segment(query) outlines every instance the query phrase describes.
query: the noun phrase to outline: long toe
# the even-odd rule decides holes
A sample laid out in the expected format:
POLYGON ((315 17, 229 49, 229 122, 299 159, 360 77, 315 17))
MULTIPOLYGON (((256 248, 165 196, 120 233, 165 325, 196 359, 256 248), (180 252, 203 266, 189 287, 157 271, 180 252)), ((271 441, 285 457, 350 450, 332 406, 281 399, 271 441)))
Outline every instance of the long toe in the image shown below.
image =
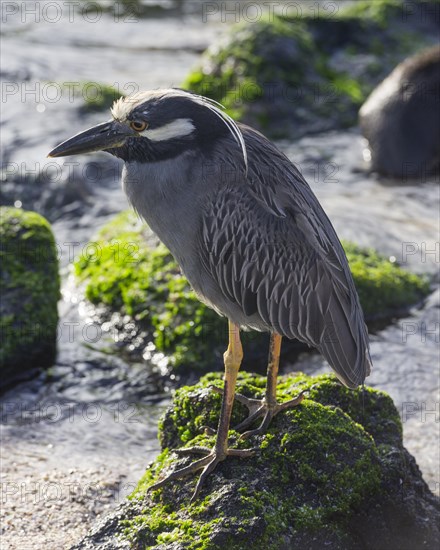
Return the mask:
POLYGON ((271 420, 276 413, 272 409, 268 409, 265 414, 263 420, 258 428, 244 432, 240 437, 240 439, 246 439, 252 436, 256 435, 260 435, 266 432, 271 420))
POLYGON ((167 483, 174 480, 187 476, 203 468, 211 462, 211 456, 209 455, 183 468, 177 470, 171 473, 167 476, 149 487, 147 491, 153 491, 163 486, 167 483))
POLYGON ((260 407, 256 412, 252 414, 237 426, 234 428, 238 431, 248 427, 256 420, 261 417, 264 417, 259 427, 253 430, 250 430, 243 433, 240 438, 245 439, 255 435, 259 435, 265 433, 273 417, 277 415, 278 413, 287 409, 295 407, 301 403, 307 390, 301 392, 294 398, 288 401, 281 403, 270 404, 263 400, 260 403, 260 407))
POLYGON ((209 456, 212 457, 210 461, 204 468, 197 482, 196 487, 192 496, 190 500, 191 503, 195 501, 195 500, 199 494, 202 487, 206 479, 209 475, 215 468, 217 465, 224 458, 219 458, 215 453, 209 456))
POLYGON ((176 452, 181 455, 196 454, 206 454, 206 456, 187 466, 171 473, 167 476, 149 487, 147 491, 152 491, 162 487, 170 481, 185 477, 199 470, 203 470, 197 483, 195 491, 191 499, 191 503, 195 499, 209 474, 214 470, 218 463, 222 461, 228 456, 245 458, 253 456, 257 449, 227 449, 226 451, 214 449, 210 449, 203 447, 191 447, 193 448, 179 449, 176 452))
POLYGON ((250 415, 240 423, 234 427, 234 430, 239 432, 253 424, 253 422, 265 414, 268 409, 266 402, 263 400, 259 400, 259 406, 254 411, 250 411, 250 415))
POLYGON ((275 413, 276 414, 288 408, 292 408, 300 404, 304 398, 305 394, 309 392, 309 389, 307 389, 302 391, 294 398, 285 402, 277 404, 277 409, 275 413))
MULTIPOLYGON (((234 400, 237 401, 247 407, 251 415, 258 409, 259 409, 264 401, 263 399, 250 398, 243 395, 239 393, 235 393, 234 400)), ((214 386, 210 386, 210 389, 215 392, 221 394, 223 393, 223 390, 217 386, 212 385, 214 386)))
MULTIPOLYGON (((218 463, 222 461, 225 457, 223 453, 219 455, 214 451, 208 457, 212 457, 211 461, 205 466, 200 476, 198 481, 194 492, 190 500, 191 503, 196 499, 200 491, 200 490, 209 474, 214 470, 218 463)), ((228 449, 226 452, 226 456, 233 456, 238 457, 245 458, 253 456, 258 449, 228 449)))

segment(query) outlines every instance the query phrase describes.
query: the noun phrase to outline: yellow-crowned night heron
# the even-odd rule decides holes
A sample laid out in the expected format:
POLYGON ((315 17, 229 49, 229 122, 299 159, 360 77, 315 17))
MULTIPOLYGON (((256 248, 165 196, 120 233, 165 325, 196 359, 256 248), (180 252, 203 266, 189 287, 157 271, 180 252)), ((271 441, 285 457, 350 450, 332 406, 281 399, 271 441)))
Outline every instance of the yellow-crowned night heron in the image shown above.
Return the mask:
POLYGON ((152 487, 159 487, 166 481, 203 469, 193 499, 207 476, 225 456, 250 456, 253 451, 228 448, 228 432, 234 396, 249 406, 250 415, 238 428, 247 428, 260 416, 264 418, 258 429, 246 432, 245 436, 263 432, 275 414, 300 402, 303 396, 281 404, 276 402, 276 383, 282 337, 295 338, 317 348, 327 360, 343 383, 352 388, 362 383, 371 370, 368 336, 358 298, 344 252, 333 227, 307 183, 292 162, 261 134, 248 126, 235 123, 215 101, 181 90, 172 89, 139 93, 116 102, 112 109, 112 120, 96 126, 69 139, 54 149, 48 156, 57 157, 103 150, 124 160, 123 185, 129 201, 173 254, 200 299, 229 320, 229 345, 224 355, 225 372, 223 398, 216 443, 213 449, 195 448, 191 451, 207 455, 192 464, 173 473, 152 487), (240 327, 270 332, 271 338, 265 399, 259 401, 235 395, 235 384, 243 353, 239 333, 240 327))

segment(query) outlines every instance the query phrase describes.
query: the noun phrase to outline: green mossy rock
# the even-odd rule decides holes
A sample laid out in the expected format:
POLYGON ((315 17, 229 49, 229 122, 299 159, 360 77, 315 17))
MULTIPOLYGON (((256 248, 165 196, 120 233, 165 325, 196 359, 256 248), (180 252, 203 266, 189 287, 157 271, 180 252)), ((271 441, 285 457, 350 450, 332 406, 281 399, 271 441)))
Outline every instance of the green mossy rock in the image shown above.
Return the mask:
MULTIPOLYGON (((439 534, 439 505, 424 482, 414 460, 402 446, 402 431, 398 413, 389 395, 367 388, 352 391, 343 387, 331 376, 310 377, 300 374, 280 378, 278 401, 290 399, 308 387, 309 393, 300 405, 275 417, 265 435, 255 436, 245 443, 239 440, 236 432, 230 431, 230 446, 256 448, 256 455, 246 459, 230 458, 221 463, 207 480, 198 499, 193 504, 189 501, 195 486, 197 476, 181 479, 150 493, 147 488, 162 476, 191 462, 193 458, 179 458, 169 448, 197 445, 213 446, 214 438, 203 434, 204 425, 217 426, 221 396, 209 389, 210 384, 222 385, 220 374, 203 377, 196 386, 178 389, 172 406, 166 413, 160 428, 162 453, 149 468, 126 504, 78 545, 76 549, 101 548, 172 549, 213 550, 223 548, 241 550, 252 544, 270 550, 337 548, 341 550, 359 548, 398 549, 431 548, 439 534)), ((243 373, 239 379, 237 389, 245 395, 262 397, 266 378, 243 373)), ((247 412, 236 402, 233 414, 232 425, 246 417, 247 412)))
MULTIPOLYGON (((106 306, 105 318, 109 318, 111 312, 119 312, 118 322, 125 314, 135 321, 138 328, 134 338, 140 340, 143 347, 152 340, 156 350, 165 354, 172 368, 189 367, 200 372, 213 369, 213 365, 222 368, 222 357, 227 336, 227 322, 199 301, 182 275, 178 266, 169 252, 132 211, 126 211, 119 215, 102 229, 97 238, 99 254, 84 255, 75 262, 75 274, 85 285, 86 298, 93 304, 106 306)), ((376 320, 391 316, 419 301, 429 290, 429 284, 418 276, 405 271, 373 250, 363 249, 353 244, 345 243, 345 248, 367 320, 376 320)), ((252 364, 260 352, 267 349, 267 336, 252 332, 243 334, 247 363, 245 367, 252 364)), ((120 328, 122 332, 126 321, 122 321, 120 328)))
POLYGON ((34 367, 41 367, 50 365, 54 358, 56 350, 56 335, 58 318, 57 307, 60 291, 57 250, 49 223, 39 214, 14 208, 2 207, 0 211, 0 258, 1 262, 0 291, 1 295, 0 316, 1 343, 0 356, 1 377, 3 385, 18 378, 27 370, 34 367))
POLYGON ((376 0, 372 1, 359 1, 346 5, 342 1, 321 6, 317 13, 317 4, 300 8, 295 18, 293 8, 278 16, 263 17, 254 23, 242 22, 232 28, 222 40, 208 49, 203 55, 200 63, 183 82, 183 87, 211 98, 223 104, 231 115, 258 128, 273 138, 296 138, 305 134, 356 125, 358 109, 373 88, 406 56, 438 41, 438 29, 434 20, 426 15, 436 8, 433 2, 419 2, 403 3, 398 0, 376 0))
MULTIPOLYGON (((106 83, 94 81, 81 81, 79 82, 55 84, 66 90, 66 95, 70 97, 70 101, 74 100, 78 101, 80 114, 85 115, 96 112, 108 111, 116 100, 127 95, 121 90, 119 86, 116 87, 106 83)), ((126 90, 132 92, 135 90, 126 90)), ((127 83, 126 87, 130 87, 127 83)))
POLYGON ((119 89, 107 84, 96 82, 83 82, 81 85, 81 90, 80 94, 84 102, 80 109, 82 113, 108 111, 116 100, 126 96, 119 89))
POLYGON ((408 306, 415 304, 429 293, 429 283, 427 279, 418 275, 406 271, 373 249, 360 247, 350 242, 342 242, 345 251, 364 313, 367 322, 388 318, 408 311, 408 306))

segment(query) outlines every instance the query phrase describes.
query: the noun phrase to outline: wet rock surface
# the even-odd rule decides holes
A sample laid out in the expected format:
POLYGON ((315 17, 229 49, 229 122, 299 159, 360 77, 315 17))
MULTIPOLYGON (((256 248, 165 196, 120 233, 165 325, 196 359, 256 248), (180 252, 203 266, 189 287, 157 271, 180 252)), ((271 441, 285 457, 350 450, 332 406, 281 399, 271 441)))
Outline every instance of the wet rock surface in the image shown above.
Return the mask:
POLYGON ((133 491, 147 463, 158 454, 157 427, 160 414, 169 401, 169 391, 159 369, 142 363, 129 362, 105 351, 110 344, 105 338, 97 338, 97 328, 86 318, 78 315, 78 301, 65 282, 63 288, 64 299, 60 304, 57 359, 50 369, 28 372, 28 379, 2 393, 0 400, 0 418, 2 433, 2 460, 1 479, 4 498, 0 514, 2 543, 10 550, 60 548, 67 548, 85 534, 92 522, 118 505, 133 491))
POLYGON ((420 177, 421 174, 434 174, 440 170, 440 134, 438 130, 438 122, 440 118, 440 46, 436 46, 402 62, 393 71, 371 94, 360 110, 360 125, 362 133, 367 140, 371 156, 371 169, 383 174, 407 179, 420 177))
MULTIPOLYGON (((192 459, 179 459, 167 450, 150 466, 131 499, 74 548, 83 550, 91 548, 127 548, 127 540, 133 548, 219 548, 225 546, 239 549, 257 540, 266 548, 297 548, 301 543, 312 549, 330 545, 343 549, 374 547, 400 549, 431 547, 438 538, 439 503, 427 487, 414 460, 402 445, 399 416, 390 398, 385 394, 371 390, 350 391, 336 383, 332 377, 306 378, 302 374, 280 380, 279 394, 283 400, 292 397, 305 387, 310 387, 310 393, 297 408, 276 416, 266 435, 254 437, 247 445, 232 437, 233 445, 258 447, 256 456, 245 459, 227 459, 210 475, 198 500, 192 503, 188 502, 195 485, 195 479, 178 480, 148 494, 148 486, 170 471, 187 464, 192 459)), ((220 396, 207 388, 216 381, 213 375, 201 380, 198 386, 179 390, 161 425, 162 448, 212 444, 212 440, 200 434, 203 422, 216 420, 220 407, 220 396)), ((243 394, 261 397, 265 380, 247 375, 240 378, 239 387, 243 394)), ((247 415, 236 405, 231 423, 237 423, 247 415)))

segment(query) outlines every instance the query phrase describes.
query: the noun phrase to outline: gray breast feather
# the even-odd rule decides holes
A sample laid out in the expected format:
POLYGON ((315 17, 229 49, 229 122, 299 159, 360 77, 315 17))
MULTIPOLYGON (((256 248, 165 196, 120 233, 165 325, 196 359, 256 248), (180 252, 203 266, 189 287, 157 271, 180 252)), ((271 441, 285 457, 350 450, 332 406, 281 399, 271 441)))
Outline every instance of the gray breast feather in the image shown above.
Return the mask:
POLYGON ((199 249, 204 267, 217 283, 224 298, 239 307, 248 318, 258 315, 266 329, 290 338, 296 338, 318 349, 328 361, 340 379, 350 388, 361 384, 370 371, 368 336, 357 294, 343 249, 329 220, 306 182, 293 164, 269 142, 254 130, 241 126, 248 151, 248 177, 232 183, 222 180, 204 212, 199 249))

